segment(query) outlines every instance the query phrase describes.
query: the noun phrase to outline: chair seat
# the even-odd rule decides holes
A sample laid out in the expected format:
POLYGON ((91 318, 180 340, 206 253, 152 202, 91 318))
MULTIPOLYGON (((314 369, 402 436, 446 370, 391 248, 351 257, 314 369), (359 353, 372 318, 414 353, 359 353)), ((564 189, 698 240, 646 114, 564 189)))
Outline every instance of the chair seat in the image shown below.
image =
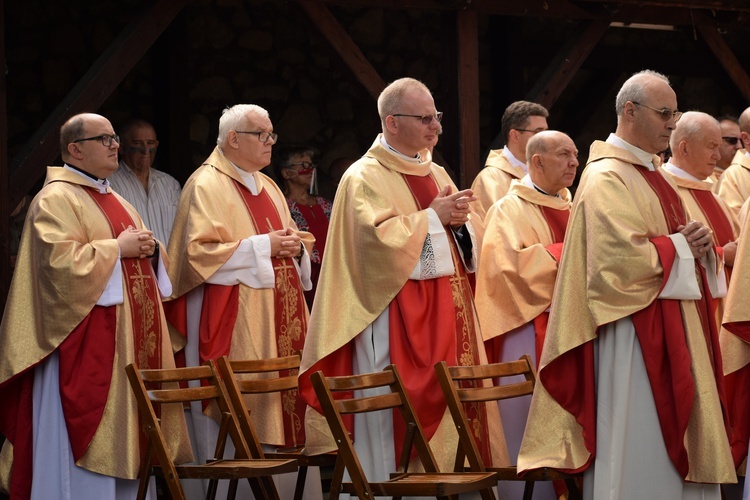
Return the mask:
MULTIPOLYGON (((417 473, 395 474, 390 480, 382 482, 369 482, 370 488, 375 496, 410 496, 414 495, 431 496, 447 496, 470 492, 493 487, 497 484, 496 473, 417 473)), ((342 483, 342 492, 357 495, 352 483, 342 483)))
POLYGON ((272 452, 263 453, 266 458, 283 459, 293 459, 297 461, 299 466, 316 467, 321 467, 334 466, 337 459, 337 453, 327 453, 316 455, 307 455, 303 454, 304 447, 300 447, 298 448, 279 448, 272 452))
MULTIPOLYGON (((217 473, 220 469, 223 478, 237 478, 260 477, 291 472, 295 472, 298 466, 295 460, 255 459, 244 459, 240 460, 229 459, 225 460, 216 460, 204 465, 188 465, 176 466, 179 477, 198 479, 208 479, 217 478, 217 473)), ((155 471, 162 472, 159 467, 154 467, 155 471)))

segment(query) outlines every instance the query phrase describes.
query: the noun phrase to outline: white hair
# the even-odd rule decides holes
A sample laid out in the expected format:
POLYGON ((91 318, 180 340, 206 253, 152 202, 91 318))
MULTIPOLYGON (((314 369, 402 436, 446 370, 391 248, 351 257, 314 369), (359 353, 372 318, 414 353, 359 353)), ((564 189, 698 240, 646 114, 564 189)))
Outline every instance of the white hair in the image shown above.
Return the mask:
POLYGON ((240 104, 224 109, 219 121, 219 128, 217 144, 222 147, 226 139, 227 135, 230 130, 237 130, 246 124, 249 114, 253 114, 264 119, 269 117, 268 111, 258 105, 250 104, 240 104))

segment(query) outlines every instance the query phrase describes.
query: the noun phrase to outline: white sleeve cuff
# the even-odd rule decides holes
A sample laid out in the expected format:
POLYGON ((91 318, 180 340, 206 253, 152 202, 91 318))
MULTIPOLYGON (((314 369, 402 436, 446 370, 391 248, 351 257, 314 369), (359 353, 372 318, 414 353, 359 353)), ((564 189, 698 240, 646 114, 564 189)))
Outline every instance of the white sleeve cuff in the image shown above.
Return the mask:
POLYGON ((695 261, 687 241, 683 235, 679 233, 675 233, 667 236, 672 240, 676 250, 675 258, 669 278, 663 288, 658 298, 663 299, 688 300, 696 300, 701 298, 701 294, 695 273, 695 261))
POLYGON ((162 258, 161 252, 159 252, 158 259, 156 267, 156 276, 160 294, 163 299, 172 295, 172 285, 167 272, 166 267, 162 258))
POLYGON ((302 247, 303 253, 300 259, 294 258, 292 259, 298 274, 303 290, 308 291, 312 289, 311 272, 311 261, 310 256, 303 243, 302 247))
POLYGON ((422 253, 419 260, 411 274, 410 279, 417 280, 433 279, 438 277, 447 276, 452 276, 455 272, 450 247, 449 237, 437 214, 434 209, 428 208, 428 233, 423 245, 422 253))
POLYGON ((122 265, 120 257, 118 257, 111 275, 96 305, 107 307, 109 306, 122 304, 124 300, 123 293, 123 284, 122 265))
POLYGON ((726 297, 727 291, 727 280, 723 262, 718 259, 715 251, 712 251, 701 257, 700 262, 706 271, 707 281, 711 295, 715 299, 726 297))
POLYGON ((275 284, 274 270, 271 255, 270 237, 265 234, 251 236, 240 241, 239 245, 230 258, 210 277, 206 281, 207 283, 228 286, 240 284, 259 289, 274 288, 275 284))

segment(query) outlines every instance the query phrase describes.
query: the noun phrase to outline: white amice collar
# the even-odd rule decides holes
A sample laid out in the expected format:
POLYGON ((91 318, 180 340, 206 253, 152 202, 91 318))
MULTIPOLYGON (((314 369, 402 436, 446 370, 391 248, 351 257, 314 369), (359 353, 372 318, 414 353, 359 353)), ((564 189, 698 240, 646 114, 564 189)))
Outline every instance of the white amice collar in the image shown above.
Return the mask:
POLYGON ((248 172, 238 167, 237 165, 230 161, 230 162, 242 179, 246 186, 254 196, 258 196, 258 190, 257 185, 254 174, 252 172, 248 172))
POLYGON ((655 170, 652 160, 654 155, 643 150, 631 144, 612 133, 607 138, 606 142, 626 150, 635 155, 643 165, 647 166, 651 171, 655 170))
POLYGON ((80 176, 99 191, 102 194, 108 194, 107 188, 111 185, 107 179, 95 179, 75 168, 73 168, 67 164, 64 164, 63 168, 80 176))
POLYGON ((421 164, 422 160, 421 155, 418 153, 416 157, 406 155, 400 152, 394 148, 386 142, 385 136, 381 134, 380 138, 380 142, 383 147, 390 152, 402 159, 409 162, 416 164, 421 164))
POLYGON ((512 165, 518 168, 520 168, 526 173, 528 173, 528 168, 525 162, 520 161, 510 150, 506 145, 503 149, 503 154, 509 162, 512 165))
POLYGON ((670 160, 665 164, 661 167, 665 170, 677 177, 689 180, 702 182, 705 180, 700 179, 685 171, 679 167, 673 164, 670 160))

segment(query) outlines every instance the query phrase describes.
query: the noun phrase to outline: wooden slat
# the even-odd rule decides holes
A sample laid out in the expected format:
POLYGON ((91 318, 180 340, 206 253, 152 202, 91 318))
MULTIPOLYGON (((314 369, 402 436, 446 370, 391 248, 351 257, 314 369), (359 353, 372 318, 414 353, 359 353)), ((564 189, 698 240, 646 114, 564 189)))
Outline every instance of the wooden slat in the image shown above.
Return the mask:
POLYGON ((217 387, 211 385, 191 388, 168 389, 160 390, 149 390, 148 393, 150 401, 157 403, 172 403, 205 400, 216 398, 219 394, 217 387))
POLYGON ((526 381, 513 384, 509 384, 501 386, 484 387, 464 389, 457 389, 457 393, 461 402, 481 402, 495 400, 500 400, 517 397, 525 395, 531 395, 534 387, 532 381, 526 381))
POLYGON ((740 62, 717 30, 715 23, 711 23, 704 15, 695 12, 696 26, 703 38, 731 79, 741 92, 746 101, 750 102, 750 78, 740 62))
POLYGON ((273 372, 283 370, 298 369, 300 362, 300 355, 292 355, 290 356, 280 357, 268 359, 248 360, 229 360, 232 369, 236 374, 243 373, 273 372))
POLYGON ((389 393, 382 395, 339 401, 335 401, 336 409, 342 414, 357 413, 382 410, 396 407, 402 404, 399 393, 389 393))
POLYGON ((347 391, 363 389, 363 388, 378 387, 389 385, 395 382, 395 377, 392 371, 386 371, 363 374, 346 376, 332 377, 327 377, 326 381, 328 386, 331 391, 347 391))
POLYGON ((477 13, 473 11, 464 11, 457 12, 457 42, 458 46, 457 69, 459 118, 457 125, 459 126, 459 143, 460 161, 458 166, 459 170, 459 189, 468 188, 482 167, 480 163, 479 98, 478 41, 477 13))
POLYGON ((316 26, 320 33, 330 44, 352 71, 355 77, 376 100, 386 85, 386 84, 355 43, 326 6, 319 2, 314 2, 306 0, 298 0, 298 3, 307 14, 312 22, 312 26, 316 26))
POLYGON ((558 52, 535 85, 528 93, 526 100, 539 103, 548 109, 552 108, 575 74, 609 27, 609 23, 605 21, 591 21, 580 33, 577 38, 571 38, 558 52))
POLYGON ((29 192, 36 182, 45 174, 46 168, 59 154, 59 129, 70 116, 87 111, 96 111, 110 95, 128 73, 139 61, 185 4, 187 0, 159 0, 152 8, 130 23, 100 56, 76 85, 49 116, 12 162, 10 187, 9 206, 15 206, 23 195, 29 192))
POLYGON ((237 380, 237 384, 240 390, 244 394, 252 394, 276 392, 297 389, 297 377, 281 377, 283 378, 278 378, 255 380, 237 380))
POLYGON ((144 382, 172 382, 188 380, 194 380, 202 378, 209 378, 213 376, 210 366, 206 365, 189 367, 182 368, 164 369, 142 370, 140 373, 144 382))
POLYGON ((526 360, 516 360, 518 361, 471 366, 452 366, 448 367, 451 378, 455 380, 471 380, 486 379, 524 374, 530 370, 530 366, 526 360))

